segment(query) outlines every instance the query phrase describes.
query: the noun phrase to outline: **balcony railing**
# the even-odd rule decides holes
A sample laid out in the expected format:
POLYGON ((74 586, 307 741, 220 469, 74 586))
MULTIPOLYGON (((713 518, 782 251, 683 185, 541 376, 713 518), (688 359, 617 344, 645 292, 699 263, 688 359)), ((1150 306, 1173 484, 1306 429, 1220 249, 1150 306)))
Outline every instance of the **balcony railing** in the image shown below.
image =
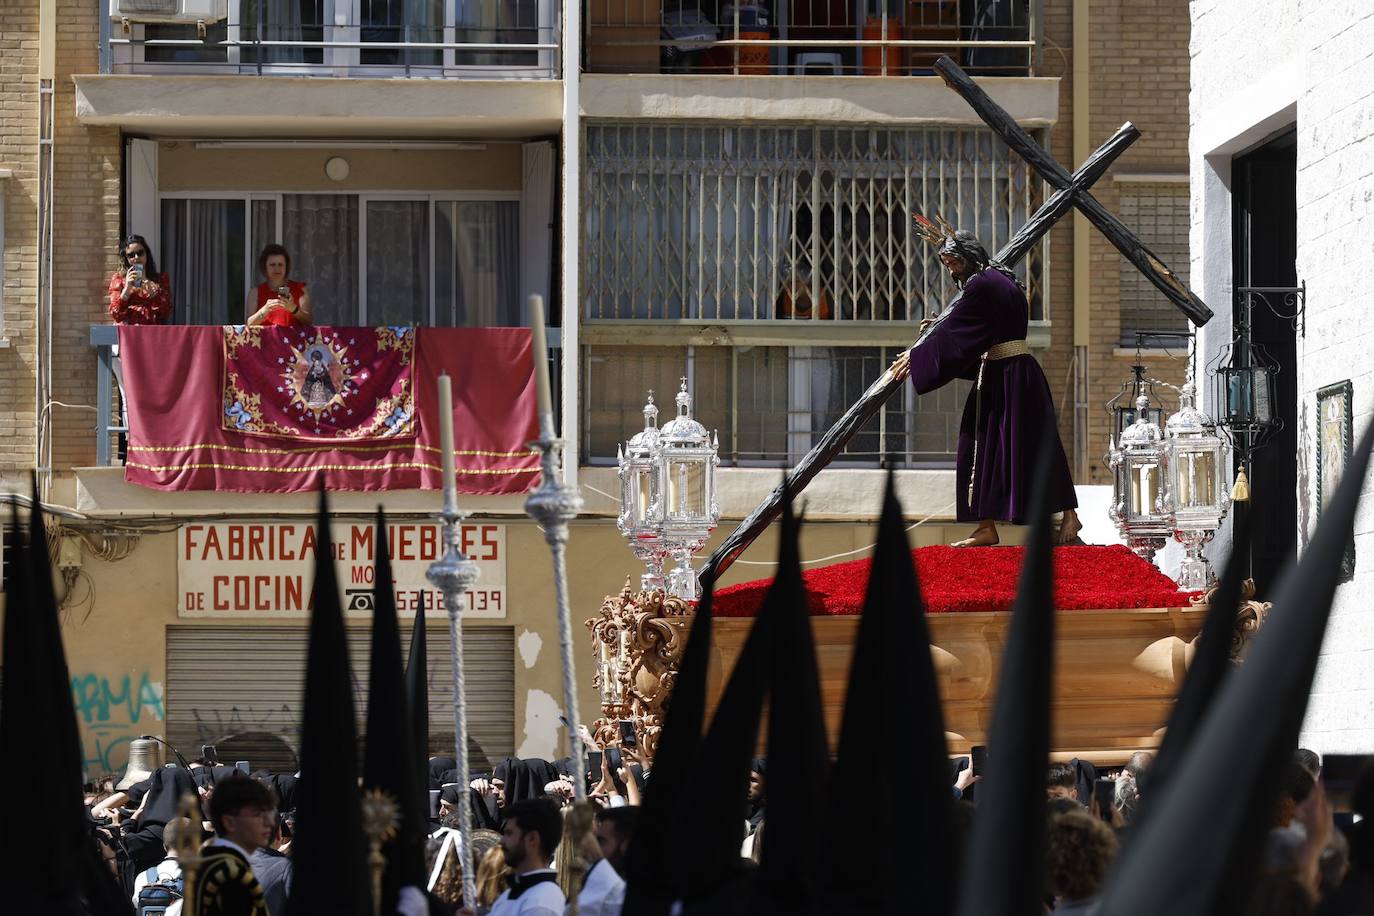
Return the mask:
POLYGON ((939 56, 948 55, 974 75, 1028 76, 1036 73, 1042 21, 1042 0, 744 0, 589 0, 586 24, 586 68, 593 72, 676 72, 745 75, 856 75, 879 76, 930 75, 939 56))
POLYGON ((551 79, 559 77, 558 4, 550 0, 410 0, 394 3, 370 0, 331 4, 332 15, 326 15, 325 0, 227 0, 227 19, 203 24, 139 22, 136 18, 107 20, 103 72, 151 74, 223 74, 413 78, 551 79))

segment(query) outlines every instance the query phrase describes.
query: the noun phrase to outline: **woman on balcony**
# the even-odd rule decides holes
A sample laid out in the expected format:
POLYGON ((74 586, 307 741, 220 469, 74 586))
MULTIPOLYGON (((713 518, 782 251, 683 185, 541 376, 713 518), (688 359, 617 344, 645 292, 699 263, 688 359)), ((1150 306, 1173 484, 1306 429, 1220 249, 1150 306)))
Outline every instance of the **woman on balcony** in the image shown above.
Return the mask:
POLYGON ((145 238, 140 235, 130 235, 120 250, 120 268, 112 276, 108 285, 110 314, 115 323, 135 325, 159 325, 167 323, 172 311, 169 280, 166 274, 158 272, 155 260, 145 238))
POLYGON ((258 258, 259 270, 265 279, 248 298, 245 311, 249 316, 245 323, 250 326, 272 325, 289 327, 312 324, 312 302, 305 283, 288 279, 290 268, 290 255, 284 246, 274 243, 265 246, 258 258))

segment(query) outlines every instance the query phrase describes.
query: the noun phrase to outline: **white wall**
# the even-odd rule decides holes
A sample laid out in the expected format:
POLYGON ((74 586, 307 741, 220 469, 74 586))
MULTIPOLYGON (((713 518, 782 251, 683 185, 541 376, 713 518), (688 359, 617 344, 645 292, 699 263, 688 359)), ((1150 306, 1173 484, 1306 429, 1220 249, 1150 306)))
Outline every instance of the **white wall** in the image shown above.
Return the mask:
MULTIPOLYGON (((1192 178, 1192 268, 1196 287, 1219 315, 1202 333, 1203 352, 1209 360, 1230 337, 1231 267, 1230 226, 1230 158, 1294 123, 1298 133, 1298 228, 1297 277, 1307 284, 1307 327, 1298 340, 1300 545, 1305 546, 1314 519, 1315 401, 1317 389, 1349 378, 1354 384, 1355 436, 1361 435, 1374 408, 1374 303, 1362 288, 1360 274, 1374 264, 1374 4, 1362 0, 1192 0, 1191 174, 1192 178)), ((1324 752, 1374 751, 1374 496, 1369 480, 1356 526, 1357 577, 1339 589, 1304 728, 1303 744, 1324 752)))

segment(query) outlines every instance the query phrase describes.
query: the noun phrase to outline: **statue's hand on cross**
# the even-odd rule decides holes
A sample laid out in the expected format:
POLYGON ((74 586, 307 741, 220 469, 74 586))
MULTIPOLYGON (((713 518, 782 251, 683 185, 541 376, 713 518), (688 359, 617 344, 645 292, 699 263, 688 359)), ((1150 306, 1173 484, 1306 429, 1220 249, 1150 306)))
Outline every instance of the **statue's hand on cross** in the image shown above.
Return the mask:
POLYGON ((898 381, 905 381, 909 374, 910 370, 909 360, 910 358, 910 349, 903 349, 889 368, 889 373, 898 381))

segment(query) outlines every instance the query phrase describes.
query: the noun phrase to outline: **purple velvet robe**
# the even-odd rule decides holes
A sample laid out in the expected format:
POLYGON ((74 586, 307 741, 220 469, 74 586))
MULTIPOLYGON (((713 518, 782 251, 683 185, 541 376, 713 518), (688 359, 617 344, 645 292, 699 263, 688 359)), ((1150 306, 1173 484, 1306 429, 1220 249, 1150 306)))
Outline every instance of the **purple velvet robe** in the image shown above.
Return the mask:
MULTIPOLYGON (((964 521, 998 520, 1026 524, 1031 486, 1050 486, 1050 511, 1077 507, 1070 469, 1058 434, 1051 392, 1043 371, 1033 356, 1027 354, 987 362, 983 371, 980 407, 978 389, 970 392, 963 411, 957 450, 957 520, 964 521), (1038 437, 1043 431, 1053 436, 1053 467, 1047 480, 1032 481, 1038 437), (976 473, 971 502, 968 486, 975 462, 975 440, 977 444, 976 473)), ((982 355, 997 343, 1026 339, 1028 316, 1027 298, 1014 281, 990 267, 969 279, 962 294, 923 343, 910 349, 911 380, 918 395, 928 393, 956 379, 977 380, 982 355)))

